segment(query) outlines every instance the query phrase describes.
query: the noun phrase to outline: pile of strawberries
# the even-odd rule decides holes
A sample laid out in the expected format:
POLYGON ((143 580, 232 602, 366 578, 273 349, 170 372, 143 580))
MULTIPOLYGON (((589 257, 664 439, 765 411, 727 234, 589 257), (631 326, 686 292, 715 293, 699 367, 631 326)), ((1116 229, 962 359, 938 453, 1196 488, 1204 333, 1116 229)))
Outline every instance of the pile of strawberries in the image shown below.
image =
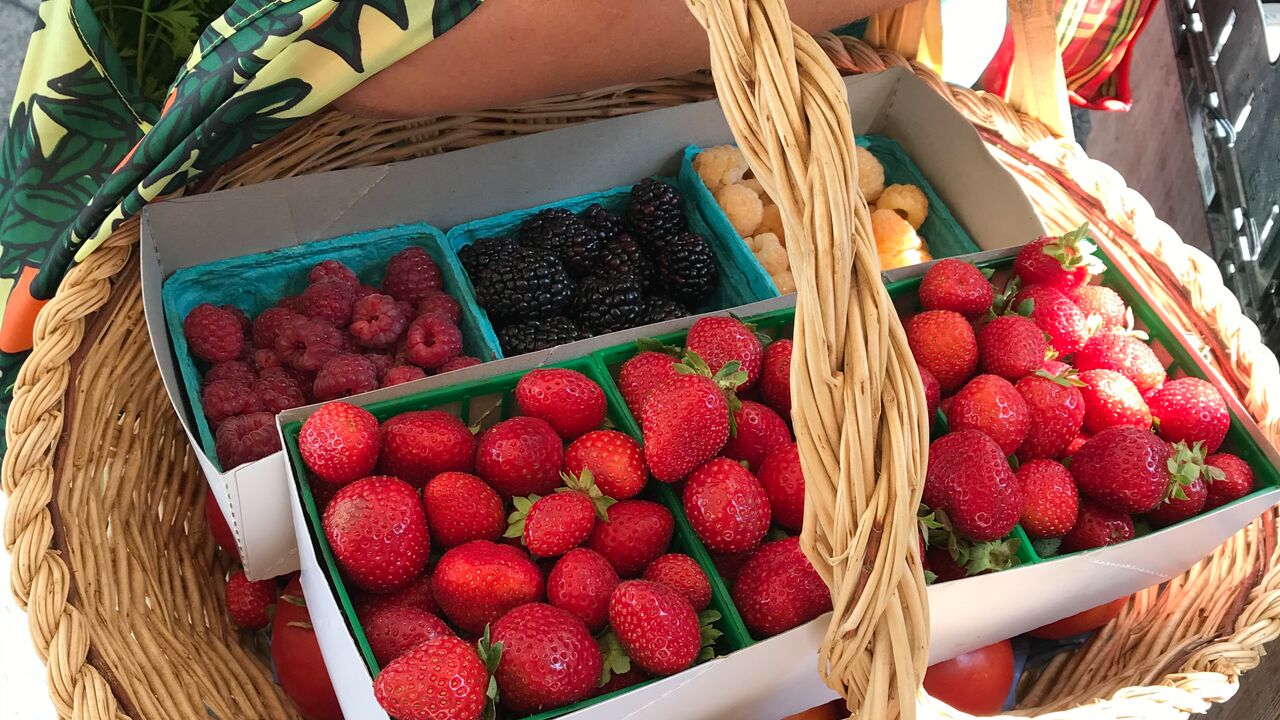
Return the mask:
POLYGON ((1015 258, 1009 283, 998 293, 986 274, 967 262, 943 259, 926 272, 918 289, 922 312, 906 321, 907 338, 921 374, 931 413, 942 408, 950 431, 932 442, 923 496, 922 539, 930 541, 925 567, 944 580, 1008 567, 1015 562, 1016 542, 1006 538, 1019 522, 1041 555, 1089 549, 1128 540, 1135 535, 1135 521, 1161 528, 1250 493, 1253 475, 1245 461, 1220 449, 1231 421, 1225 402, 1213 385, 1195 377, 1170 378, 1142 332, 1134 330, 1132 312, 1113 289, 1094 283, 1103 268, 1082 228, 1059 238, 1042 238, 1025 246, 1015 258))
POLYGON ((463 355, 460 304, 444 291, 440 268, 422 248, 410 247, 395 254, 387 264, 380 288, 362 283, 351 269, 337 260, 326 260, 310 269, 307 286, 300 294, 283 298, 251 320, 235 305, 198 304, 184 319, 183 329, 191 354, 202 364, 201 399, 205 415, 215 432, 216 452, 224 470, 261 458, 279 449, 273 415, 311 402, 332 400, 480 363, 478 359, 463 355))

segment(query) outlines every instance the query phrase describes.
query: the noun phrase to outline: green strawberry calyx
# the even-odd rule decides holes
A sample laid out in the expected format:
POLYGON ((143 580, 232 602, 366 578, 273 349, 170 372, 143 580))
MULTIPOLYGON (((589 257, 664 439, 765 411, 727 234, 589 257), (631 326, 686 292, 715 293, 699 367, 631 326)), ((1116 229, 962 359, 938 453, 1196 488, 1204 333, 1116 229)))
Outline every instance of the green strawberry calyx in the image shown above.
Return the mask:
POLYGON ((602 656, 602 668, 597 687, 602 687, 608 683, 614 675, 621 675, 631 671, 631 660, 617 638, 616 634, 612 631, 607 631, 597 638, 597 644, 602 656))
POLYGON ((1173 445, 1173 452, 1167 461, 1166 468, 1169 475, 1169 483, 1164 496, 1161 502, 1170 502, 1174 500, 1187 500, 1185 488, 1201 478, 1211 481, 1205 460, 1206 452, 1203 443, 1198 441, 1191 445, 1181 441, 1173 445))
POLYGON ((536 494, 532 494, 526 497, 512 497, 512 503, 515 508, 508 518, 508 528, 504 533, 504 537, 511 538, 523 538, 528 513, 532 507, 542 497, 536 494))
POLYGON ((1083 387, 1087 384, 1078 378, 1078 374, 1075 368, 1069 367, 1060 373, 1055 374, 1043 369, 1036 370, 1033 374, 1037 376, 1051 381, 1063 387, 1083 387))
POLYGON ((944 513, 941 510, 935 511, 922 503, 918 506, 917 519, 920 534, 924 541, 927 548, 931 544, 933 531, 942 529, 950 526, 944 513))
POLYGON ((1088 239, 1089 225, 1087 221, 1079 227, 1062 235, 1042 247, 1042 252, 1057 261, 1062 269, 1069 272, 1081 267, 1085 267, 1090 275, 1100 275, 1106 271, 1105 264, 1095 254, 1097 246, 1088 239))
POLYGON ((695 351, 687 350, 682 361, 674 365, 674 370, 679 374, 705 377, 710 378, 725 395, 729 411, 729 428, 731 437, 736 437, 736 414, 742 407, 740 399, 736 396, 736 390, 748 380, 748 374, 741 369, 741 363, 737 361, 727 362, 719 371, 712 373, 709 364, 695 351))
POLYGON ((609 522, 608 511, 609 507, 616 503, 615 499, 605 496, 595 482, 593 474, 589 468, 585 468, 577 474, 562 472, 561 477, 566 486, 556 489, 557 493, 570 492, 580 492, 584 494, 592 501, 597 517, 604 522, 609 522))
POLYGON ((971 544, 969 546, 966 560, 963 564, 968 575, 975 575, 985 571, 1003 571, 1018 565, 1020 561, 1017 554, 1020 544, 1020 540, 1016 538, 1005 538, 1003 539, 971 544))
POLYGON ((700 625, 701 648, 694 662, 701 662, 715 657, 715 643, 723 633, 713 625, 722 618, 719 612, 711 609, 707 609, 698 614, 700 625))
POLYGON ((1040 538, 1032 541, 1032 547, 1038 557, 1045 558, 1052 557, 1060 553, 1062 538, 1040 538))
POLYGON ((1013 276, 1008 279, 1003 290, 998 289, 994 296, 991 308, 984 314, 983 319, 988 322, 1001 315, 1018 315, 1029 316, 1034 308, 1034 301, 1025 300, 1015 306, 1015 301, 1022 288, 1022 280, 1017 276, 1013 276))
POLYGON ((678 347, 665 344, 654 338, 643 337, 636 340, 636 344, 637 350, 641 352, 656 352, 678 358, 681 356, 681 351, 678 347))
POLYGON ((490 626, 486 625, 482 636, 477 642, 477 652, 489 676, 489 680, 486 692, 487 701, 484 713, 485 720, 494 720, 499 699, 499 692, 495 673, 501 661, 503 649, 502 642, 491 642, 490 626))
POLYGON ((761 345, 767 345, 773 340, 768 334, 761 332, 756 324, 749 322, 743 318, 732 312, 727 312, 728 316, 739 322, 760 341, 761 345))

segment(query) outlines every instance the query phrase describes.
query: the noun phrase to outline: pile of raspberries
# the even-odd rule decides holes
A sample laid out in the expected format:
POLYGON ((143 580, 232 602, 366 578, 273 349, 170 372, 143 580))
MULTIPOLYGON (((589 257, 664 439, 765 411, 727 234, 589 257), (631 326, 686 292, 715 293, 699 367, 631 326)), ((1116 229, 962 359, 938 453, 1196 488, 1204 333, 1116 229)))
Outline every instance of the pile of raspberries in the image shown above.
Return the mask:
POLYGON ((244 311, 232 305, 200 304, 184 318, 183 329, 190 351, 203 367, 201 398, 205 414, 215 432, 217 458, 225 470, 266 456, 280 448, 273 415, 312 402, 328 401, 478 364, 480 360, 463 355, 460 304, 444 291, 440 269, 423 249, 410 246, 389 260, 380 288, 361 283, 351 268, 336 260, 325 260, 310 270, 308 286, 299 294, 281 299, 251 321, 244 311))

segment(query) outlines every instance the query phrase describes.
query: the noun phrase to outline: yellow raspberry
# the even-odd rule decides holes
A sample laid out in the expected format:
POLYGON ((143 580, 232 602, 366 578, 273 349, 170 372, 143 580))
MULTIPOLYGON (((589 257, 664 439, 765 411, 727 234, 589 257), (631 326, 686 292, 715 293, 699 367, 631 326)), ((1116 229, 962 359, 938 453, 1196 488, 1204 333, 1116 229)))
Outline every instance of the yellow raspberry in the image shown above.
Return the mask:
POLYGON ((785 295, 790 294, 796 291, 796 287, 793 275, 791 271, 787 270, 772 276, 772 279, 780 294, 785 295))
POLYGON ((909 266, 926 262, 932 259, 927 250, 920 248, 912 248, 890 255, 880 255, 881 265, 883 270, 888 270, 896 268, 909 266))
POLYGON ((715 196, 718 203, 739 235, 744 237, 753 234, 762 219, 763 207, 761 199, 751 189, 736 183, 725 186, 718 191, 715 196))
POLYGON ((784 246, 786 245, 786 238, 780 213, 780 209, 775 205, 770 203, 763 206, 762 218, 756 230, 757 234, 771 233, 775 235, 784 246))
POLYGON ((876 208, 895 211, 910 223, 913 228, 919 229, 927 217, 928 213, 928 200, 924 193, 917 186, 905 184, 894 184, 885 188, 876 203, 876 208))
POLYGON ((874 202, 885 188, 885 181, 884 168, 877 158, 868 150, 860 146, 855 146, 855 159, 857 164, 859 188, 869 203, 874 202))
POLYGON ((754 178, 748 178, 741 180, 739 184, 749 188, 759 196, 763 197, 765 193, 760 181, 754 178))
POLYGON ((921 243, 913 227, 904 219, 893 210, 883 209, 877 209, 872 213, 871 218, 872 229, 878 252, 883 255, 891 255, 905 250, 919 247, 921 243))
POLYGON ((744 242, 753 253, 759 252, 760 247, 760 243, 757 236, 749 236, 743 238, 744 242))
POLYGON ((749 169, 746 159, 737 148, 731 145, 721 145, 703 150, 693 160, 693 167, 706 186, 714 193, 726 185, 739 182, 749 169))
POLYGON ((765 270, 771 275, 784 271, 789 270, 789 259, 786 251, 777 237, 770 233, 760 234, 755 238, 759 248, 755 253, 757 259, 765 270))

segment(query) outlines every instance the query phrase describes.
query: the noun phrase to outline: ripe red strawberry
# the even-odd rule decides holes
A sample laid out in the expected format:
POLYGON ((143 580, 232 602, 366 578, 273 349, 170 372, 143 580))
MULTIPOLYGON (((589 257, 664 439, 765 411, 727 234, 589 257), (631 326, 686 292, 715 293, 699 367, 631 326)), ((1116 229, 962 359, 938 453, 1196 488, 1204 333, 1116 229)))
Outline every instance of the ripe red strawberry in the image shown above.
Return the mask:
POLYGON ((1207 497, 1205 505, 1206 510, 1215 508, 1249 494, 1253 490, 1254 480, 1253 472, 1247 463, 1237 456, 1229 453, 1216 453, 1206 457, 1207 475, 1207 497))
POLYGON ((435 638, 412 649, 385 667, 374 680, 374 694, 380 706, 390 715, 400 720, 439 720, 443 718, 462 720, 480 720, 488 702, 489 672, 473 646, 456 637, 444 636, 435 638))
POLYGON ((564 440, 571 441, 589 431, 597 428, 605 421, 606 403, 603 389, 591 379, 577 371, 561 368, 533 369, 519 380, 515 389, 515 398, 522 414, 546 420, 564 440))
POLYGON ((693 530, 712 552, 741 552, 755 547, 767 533, 771 519, 770 500, 758 480, 738 463, 726 458, 715 458, 702 466, 690 475, 683 492, 683 506, 693 530))
POLYGON ((957 394, 947 414, 951 430, 973 429, 982 432, 994 440, 1006 456, 1014 454, 1027 435, 1030 422, 1027 404, 1016 388, 1007 380, 995 375, 979 375, 966 384, 957 394))
POLYGON ((323 528, 342 572, 358 587, 373 592, 390 592, 403 588, 422 572, 427 562, 430 544, 425 514, 418 493, 407 483, 390 476, 371 476, 349 484, 333 497, 323 515, 323 528))
POLYGON ((1042 284, 1066 292, 1087 284, 1092 277, 1106 271, 1100 260, 1093 254, 1097 247, 1087 240, 1087 225, 1058 237, 1042 237, 1024 246, 1015 259, 1012 272, 1022 279, 1023 285, 1042 284))
POLYGON ((436 637, 453 635, 445 623, 433 614, 416 608, 404 607, 389 607, 371 614, 363 624, 365 635, 379 665, 383 667, 413 648, 436 637))
POLYGON ((706 317, 697 320, 689 330, 686 341, 686 350, 695 353, 706 362, 713 375, 730 362, 737 361, 747 378, 741 383, 741 390, 751 389, 760 379, 764 349, 761 342, 755 333, 755 328, 734 317, 706 317))
POLYGON ((1100 331, 1126 329, 1128 309, 1121 297, 1111 288, 1099 285, 1084 285, 1067 294, 1087 318, 1097 318, 1089 322, 1095 323, 1100 331))
POLYGON ((495 491, 476 476, 462 472, 444 472, 431 479, 423 489, 423 503, 433 539, 443 548, 447 549, 475 540, 497 540, 507 528, 502 501, 495 491))
POLYGON ((623 363, 619 371, 618 386, 628 407, 634 415, 638 416, 642 410, 645 402, 652 391, 677 375, 675 367, 680 361, 671 355, 661 351, 645 350, 623 363))
POLYGON ((1057 289, 1042 285, 1031 285, 1023 289, 1018 295, 1014 303, 1014 307, 1021 307, 1023 303, 1031 302, 1029 317, 1049 336, 1051 346, 1062 355, 1070 355, 1082 349, 1089 338, 1087 323, 1084 315, 1076 305, 1065 295, 1057 289))
POLYGON ((670 511, 656 502, 632 499, 616 503, 609 508, 609 522, 597 523, 588 541, 588 547, 605 557, 622 578, 637 577, 651 561, 667 551, 674 529, 674 520, 670 511))
POLYGON ((644 580, 632 580, 622 583, 615 589, 610 601, 609 620, 619 641, 634 664, 655 675, 670 675, 688 668, 696 659, 703 643, 698 614, 683 596, 661 584, 644 580))
POLYGON ((586 548, 574 548, 558 559, 547 577, 546 590, 548 601, 555 606, 571 612, 585 623, 590 632, 598 632, 607 623, 609 598, 619 582, 618 575, 607 559, 596 551, 586 548))
POLYGON ((949 433, 931 444, 923 500, 930 508, 944 510, 950 518, 955 529, 960 535, 976 542, 995 540, 1007 535, 1017 523, 1022 509, 1022 494, 1016 478, 999 446, 988 436, 975 430, 960 430, 949 433))
POLYGON ((757 477, 769 500, 773 522, 783 528, 795 532, 799 532, 803 523, 804 509, 804 479, 800 463, 798 447, 796 443, 789 443, 771 452, 761 465, 757 477))
POLYGON ((758 469, 765 458, 774 450, 791 442, 790 431, 785 421, 776 413, 768 407, 760 403, 748 400, 743 400, 739 409, 734 413, 736 434, 727 441, 722 452, 725 457, 748 462, 751 468, 758 469))
POLYGON ((1167 497, 1153 510, 1145 516, 1155 527, 1162 527, 1170 525, 1198 514, 1204 509, 1206 503, 1208 490, 1205 481, 1199 477, 1189 483, 1181 486, 1174 494, 1167 497))
POLYGON ((563 443, 551 425, 544 420, 521 416, 508 419, 493 426, 481 435, 476 453, 475 468, 477 473, 504 497, 510 497, 549 493, 560 485, 560 472, 563 462, 563 443))
POLYGON ((990 309, 994 298, 994 288, 980 270, 972 264, 956 259, 944 259, 938 261, 925 272, 918 289, 920 304, 926 310, 950 310, 971 318, 977 317, 990 309))
POLYGON ((211 489, 206 489, 205 508, 206 522, 210 529, 210 533, 218 547, 233 558, 239 561, 239 554, 234 534, 223 514, 211 489))
POLYGON ((1095 369, 1079 373, 1079 379, 1086 384, 1080 389, 1085 406, 1084 428, 1091 433, 1097 433, 1112 427, 1127 426, 1150 428, 1152 420, 1148 405, 1132 382, 1125 376, 1113 370, 1095 369))
POLYGON ((642 447, 638 442, 626 434, 613 430, 599 430, 587 433, 571 443, 565 452, 564 466, 566 472, 576 475, 588 470, 592 473, 596 485, 604 495, 619 500, 630 498, 642 491, 646 484, 647 474, 642 447))
POLYGON ((478 540, 448 550, 438 563, 432 577, 432 588, 436 602, 449 620, 464 631, 476 635, 481 634, 486 626, 513 608, 542 599, 544 587, 542 574, 532 560, 517 547, 478 540))
POLYGON ((515 510, 510 516, 506 536, 511 538, 520 537, 531 554, 539 558, 558 557, 589 539, 598 519, 608 523, 608 509, 614 501, 603 496, 595 485, 589 471, 580 476, 565 475, 566 487, 543 497, 534 496, 513 498, 515 510))
POLYGON ((928 569, 935 574, 935 583, 952 581, 968 577, 969 573, 965 566, 952 557, 946 546, 936 545, 928 549, 926 557, 928 569))
POLYGON ((403 588, 395 592, 382 594, 370 593, 362 593, 357 596, 355 609, 362 623, 384 609, 395 607, 403 607, 418 610, 438 616, 439 610, 432 593, 430 573, 423 573, 403 588))
POLYGON ((739 380, 731 375, 719 380, 699 374, 681 374, 653 390, 646 401, 640 415, 646 460, 653 477, 662 482, 673 482, 681 479, 721 451, 730 437, 731 403, 721 386, 726 385, 731 391, 739 380), (690 428, 697 428, 698 432, 690 432, 690 428))
POLYGON ((1023 505, 1020 522, 1030 538, 1050 538, 1063 536, 1075 525, 1079 503, 1078 492, 1071 474, 1059 463, 1045 459, 1034 459, 1025 463, 1015 472, 1023 492, 1023 505))
POLYGON ((1115 370, 1130 379, 1144 397, 1162 385, 1167 377, 1164 368, 1150 347, 1135 336, 1114 332, 1101 332, 1090 339, 1083 349, 1075 355, 1074 363, 1081 371, 1099 369, 1115 370))
POLYGON ((768 345, 764 351, 759 389, 761 398, 764 402, 786 420, 790 419, 791 406, 790 387, 790 367, 793 350, 793 341, 789 339, 779 339, 768 345))
POLYGON ((711 600, 711 587, 705 572, 695 560, 687 555, 676 553, 670 553, 657 558, 644 570, 643 579, 663 584, 680 594, 699 612, 707 608, 711 600))
POLYGON ((270 624, 273 608, 278 595, 276 583, 272 580, 250 581, 242 571, 237 571, 228 578, 225 589, 227 609, 234 623, 243 629, 254 630, 265 628, 270 624))
POLYGON ((1064 536, 1061 547, 1063 552, 1072 552, 1111 545, 1131 539, 1134 535, 1134 525, 1131 517, 1127 514, 1112 510, 1087 498, 1081 498, 1079 510, 1075 526, 1064 536))
POLYGON ((378 422, 370 412, 347 403, 336 402, 323 405, 303 423, 298 436, 299 450, 304 462, 315 478, 329 483, 342 484, 350 482, 369 474, 377 462, 382 443, 378 431, 378 422))
POLYGON ((1196 377, 1183 377, 1166 382, 1148 398, 1151 414, 1159 421, 1158 430, 1160 437, 1170 442, 1202 443, 1207 452, 1212 453, 1222 444, 1230 425, 1230 417, 1226 404, 1218 390, 1210 383, 1196 377))
POLYGON ((755 550, 736 553, 713 553, 712 558, 716 570, 727 586, 731 587, 735 583, 747 561, 754 555, 755 550))
POLYGON ((918 367, 924 391, 928 415, 930 424, 934 423, 941 401, 941 387, 937 380, 929 371, 922 367, 918 367))
POLYGON ((1042 370, 1038 370, 1018 381, 1015 387, 1027 404, 1029 425, 1027 434, 1017 453, 1020 460, 1058 457, 1073 437, 1077 436, 1085 418, 1086 406, 1080 389, 1081 381, 1072 373, 1053 375, 1042 370))
POLYGON ((791 537, 770 542, 762 546, 747 562, 733 587, 732 597, 751 633, 758 638, 768 637, 801 625, 832 609, 830 592, 801 549, 798 538, 791 537))
POLYGON ((502 705, 520 717, 587 699, 593 695, 602 670, 602 655, 594 639, 584 623, 571 613, 544 603, 533 603, 514 608, 492 626, 492 642, 503 646, 495 676, 502 705))
POLYGON ((1061 462, 1066 462, 1092 437, 1087 431, 1081 430, 1076 437, 1071 440, 1064 449, 1060 457, 1061 462))
POLYGON ((1044 333, 1032 319, 1017 315, 1006 315, 995 318, 978 332, 977 337, 981 367, 984 372, 1002 377, 1012 383, 1034 371, 1043 364, 1049 345, 1044 333))
POLYGON ((382 451, 379 468, 384 473, 396 476, 416 487, 421 487, 438 474, 446 472, 472 473, 477 442, 465 424, 457 417, 439 410, 404 412, 388 420, 381 427, 382 451))
MULTIPOLYGON (((1182 476, 1168 467, 1172 454, 1171 447, 1148 429, 1122 426, 1108 429, 1095 435, 1073 455, 1070 469, 1081 493, 1116 511, 1126 513, 1145 513, 1151 510, 1172 491, 1182 476)), ((1184 481, 1189 483, 1194 476, 1187 476, 1184 481)))
POLYGON ((938 381, 944 394, 952 392, 965 383, 974 373, 977 367, 978 353, 977 341, 970 323, 959 313, 943 310, 922 312, 911 318, 906 325, 907 339, 913 355, 920 366, 930 372, 938 381))

